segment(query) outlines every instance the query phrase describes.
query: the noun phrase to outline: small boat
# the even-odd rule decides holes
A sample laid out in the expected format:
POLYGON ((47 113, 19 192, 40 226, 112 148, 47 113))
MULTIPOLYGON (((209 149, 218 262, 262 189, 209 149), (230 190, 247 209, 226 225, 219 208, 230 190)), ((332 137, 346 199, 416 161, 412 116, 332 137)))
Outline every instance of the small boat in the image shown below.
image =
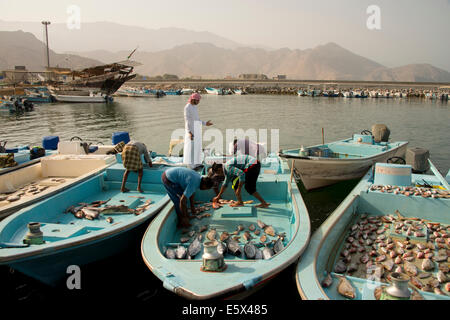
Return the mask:
POLYGON ((0 175, 0 220, 24 207, 53 195, 93 176, 103 170, 110 165, 116 162, 115 157, 110 155, 63 155, 59 154, 49 156, 42 158, 36 163, 11 172, 0 175))
POLYGON ((181 95, 182 93, 182 91, 180 90, 166 90, 164 91, 165 95, 181 95))
MULTIPOLYGON (((46 199, 22 209, 0 222, 0 265, 5 265, 49 285, 57 285, 67 279, 69 267, 77 266, 81 267, 89 263, 103 259, 130 248, 142 235, 143 228, 167 203, 169 199, 161 182, 161 175, 166 167, 162 165, 154 165, 151 169, 145 166, 142 181, 143 193, 132 191, 125 193, 120 192, 122 177, 125 170, 123 165, 117 163, 87 180, 77 184, 46 199)), ((127 187, 131 190, 136 190, 138 176, 133 172, 128 176, 127 187)))
POLYGON ((244 90, 238 89, 234 89, 234 94, 240 95, 244 95, 247 94, 244 90))
MULTIPOLYGON (((8 167, 0 168, 0 176, 9 172, 14 171, 27 166, 37 163, 41 160, 41 157, 32 159, 29 148, 28 146, 22 146, 10 149, 6 149, 6 153, 0 153, 0 155, 7 155, 12 153, 14 156, 14 161, 18 164, 12 167, 8 167)), ((45 156, 50 156, 48 155, 56 154, 56 150, 45 150, 45 156)))
POLYGON ((324 97, 338 97, 340 96, 339 91, 335 90, 330 90, 332 91, 324 91, 323 94, 324 97))
POLYGON ((224 94, 224 89, 220 88, 205 88, 205 89, 207 93, 207 94, 220 95, 224 95, 225 93, 224 94))
MULTIPOLYGON (((152 272, 162 281, 165 288, 185 298, 199 300, 218 298, 238 299, 250 295, 291 264, 296 261, 306 247, 309 240, 310 226, 308 212, 295 182, 291 180, 288 164, 274 154, 261 161, 261 172, 257 184, 258 192, 272 205, 265 209, 256 208, 249 204, 235 208, 228 206, 225 201, 220 208, 214 210, 206 204, 213 196, 212 190, 196 192, 195 199, 203 203, 198 211, 207 210, 190 221, 193 226, 191 231, 177 229, 177 216, 171 201, 150 224, 142 240, 141 250, 144 261, 152 272), (229 241, 227 250, 220 256, 214 247, 212 252, 221 262, 224 258, 225 265, 219 264, 220 272, 202 272, 202 247, 209 246, 211 238, 221 239, 220 248, 224 249, 226 232, 232 237, 239 233, 236 242, 229 241), (170 259, 172 250, 178 250, 180 259, 170 259), (190 258, 183 257, 186 248, 190 258), (275 240, 275 250, 271 241, 275 240), (246 242, 251 237, 253 242, 246 242), (197 251, 192 249, 197 245, 197 251)), ((206 157, 205 166, 207 167, 222 158, 206 157)), ((234 198, 234 193, 230 187, 224 194, 225 198, 234 198)), ((248 195, 243 193, 243 201, 251 200, 248 195)))
POLYGON ((190 94, 194 93, 194 89, 188 88, 184 88, 182 89, 181 90, 181 94, 184 95, 192 95, 190 94))
POLYGON ((355 97, 353 95, 353 91, 344 91, 343 93, 343 97, 346 98, 351 98, 355 97))
POLYGON ((370 91, 369 94, 370 97, 373 98, 378 98, 379 96, 379 92, 377 91, 370 91))
POLYGON ((298 90, 297 95, 300 96, 306 96, 307 94, 307 92, 303 90, 299 89, 301 90, 298 90))
POLYGON ((20 96, 20 98, 25 99, 31 102, 36 103, 49 103, 54 102, 54 98, 52 96, 48 91, 44 91, 37 89, 33 90, 29 89, 24 89, 24 91, 26 95, 22 96, 20 96))
POLYGON ((81 103, 104 103, 111 102, 114 100, 111 96, 100 93, 92 93, 88 96, 67 95, 53 94, 52 95, 57 102, 81 103))
POLYGON ((396 142, 375 142, 371 133, 369 130, 361 132, 366 134, 354 134, 352 138, 347 139, 300 149, 281 150, 279 155, 284 158, 292 159, 296 170, 299 174, 302 181, 306 189, 309 190, 326 186, 342 181, 361 178, 370 167, 376 162, 384 162, 393 157, 404 157, 408 143, 404 141, 396 142))
POLYGON ((308 90, 306 93, 307 96, 316 97, 320 96, 322 95, 322 91, 320 90, 315 89, 313 90, 308 90))
POLYGON ((368 93, 367 95, 364 91, 353 91, 352 94, 353 97, 356 98, 366 98, 368 97, 368 93))
POLYGON ((301 297, 306 300, 408 300, 450 300, 448 282, 449 224, 450 192, 447 187, 450 180, 450 170, 446 179, 431 175, 411 174, 411 166, 378 163, 369 170, 353 190, 311 237, 310 244, 298 263, 296 271, 296 284, 301 297))

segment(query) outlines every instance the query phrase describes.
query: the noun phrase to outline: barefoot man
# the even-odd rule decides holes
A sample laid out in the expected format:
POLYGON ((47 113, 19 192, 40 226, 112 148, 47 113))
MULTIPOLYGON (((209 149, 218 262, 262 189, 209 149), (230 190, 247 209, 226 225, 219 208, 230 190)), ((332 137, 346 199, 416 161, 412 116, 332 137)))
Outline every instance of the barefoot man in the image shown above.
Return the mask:
POLYGON ((239 184, 235 190, 237 201, 230 206, 244 206, 241 195, 242 187, 245 185, 246 192, 258 199, 261 203, 254 207, 263 208, 267 208, 270 204, 265 201, 256 190, 256 183, 260 172, 261 166, 260 162, 254 157, 247 155, 240 155, 231 159, 224 164, 213 164, 213 170, 216 174, 223 175, 225 178, 219 193, 212 201, 217 203, 225 191, 230 181, 237 180, 238 178, 239 184))
MULTIPOLYGON (((143 154, 146 162, 148 163, 149 167, 152 167, 152 162, 146 147, 144 143, 138 142, 130 141, 123 147, 122 156, 122 161, 125 168, 126 169, 123 178, 121 188, 121 192, 127 192, 130 190, 125 187, 128 177, 130 171, 138 172, 138 182, 137 191, 143 193, 141 185, 143 173, 143 165, 141 159, 141 155, 143 154)), ((115 151, 119 150, 122 146, 115 146, 115 151)))
POLYGON ((168 194, 174 205, 178 218, 178 226, 182 228, 190 227, 189 218, 194 217, 189 215, 187 209, 187 199, 190 200, 191 213, 195 215, 194 194, 198 189, 203 190, 211 189, 213 185, 213 182, 211 178, 202 175, 191 169, 183 167, 174 167, 176 168, 171 168, 163 172, 161 179, 168 194))

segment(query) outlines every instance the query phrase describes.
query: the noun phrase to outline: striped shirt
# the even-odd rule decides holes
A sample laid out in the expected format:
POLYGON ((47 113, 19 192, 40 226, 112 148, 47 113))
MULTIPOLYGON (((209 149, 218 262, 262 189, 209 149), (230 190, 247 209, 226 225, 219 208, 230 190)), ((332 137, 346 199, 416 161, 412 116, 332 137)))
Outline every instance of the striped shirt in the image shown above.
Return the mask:
POLYGON ((230 181, 233 181, 237 176, 241 182, 245 182, 245 170, 257 163, 257 159, 251 156, 247 155, 240 155, 233 158, 228 161, 223 165, 223 169, 225 177, 222 186, 227 187, 230 181))

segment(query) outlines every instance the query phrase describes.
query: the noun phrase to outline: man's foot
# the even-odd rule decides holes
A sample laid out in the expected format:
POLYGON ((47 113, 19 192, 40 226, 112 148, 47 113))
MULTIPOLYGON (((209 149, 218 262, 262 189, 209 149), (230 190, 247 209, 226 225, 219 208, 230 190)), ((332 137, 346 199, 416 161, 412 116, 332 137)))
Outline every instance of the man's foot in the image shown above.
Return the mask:
POLYGON ((240 207, 245 205, 241 202, 236 201, 232 203, 231 202, 230 207, 240 207))
POLYGON ((142 188, 138 188, 137 191, 140 193, 144 193, 143 189, 142 188))
POLYGON ((189 219, 187 218, 183 218, 179 221, 178 226, 180 228, 188 228, 192 226, 189 222, 189 219))
POLYGON ((124 193, 131 191, 127 188, 122 188, 121 191, 123 193, 124 193))
POLYGON ((266 208, 270 206, 270 203, 262 203, 254 206, 257 208, 266 208))

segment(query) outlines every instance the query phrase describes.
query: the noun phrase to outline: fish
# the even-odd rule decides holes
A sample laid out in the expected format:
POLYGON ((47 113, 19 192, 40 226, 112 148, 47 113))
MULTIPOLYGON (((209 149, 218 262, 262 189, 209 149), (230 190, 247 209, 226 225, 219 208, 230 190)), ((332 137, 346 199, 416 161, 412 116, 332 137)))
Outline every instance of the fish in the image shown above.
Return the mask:
POLYGON ((424 279, 430 277, 431 275, 431 274, 426 272, 422 272, 417 276, 421 279, 424 279))
POLYGON ((445 290, 448 292, 450 292, 450 282, 447 282, 445 286, 445 290))
POLYGON ((254 231, 255 236, 256 235, 259 235, 260 234, 260 230, 258 229, 254 231))
POLYGON ((260 241, 263 243, 267 241, 267 236, 266 235, 262 235, 260 238, 260 241))
POLYGON ((120 214, 131 213, 129 208, 127 206, 123 205, 113 205, 111 206, 107 206, 103 208, 100 209, 100 213, 105 214, 120 214))
POLYGON ((192 238, 188 237, 181 237, 180 240, 181 243, 186 243, 187 242, 192 238))
POLYGON ((280 252, 284 249, 284 245, 282 240, 283 239, 279 238, 278 239, 275 243, 273 247, 274 253, 276 254, 280 252))
POLYGON ((422 270, 426 271, 433 270, 434 270, 435 266, 433 262, 429 259, 424 259, 424 261, 423 261, 421 266, 422 270))
POLYGON ((356 263, 350 263, 348 267, 347 268, 347 272, 350 273, 351 273, 358 270, 358 264, 356 263))
POLYGON ((199 237, 197 236, 192 242, 189 246, 187 250, 187 254, 189 259, 195 258, 195 257, 201 250, 201 243, 199 237))
POLYGON ((193 237, 195 234, 196 233, 195 230, 191 230, 193 231, 188 232, 188 236, 191 237, 193 237))
POLYGON ((264 228, 264 232, 268 235, 271 236, 275 236, 275 231, 272 226, 267 226, 264 228))
POLYGON ((441 270, 439 270, 436 276, 438 280, 440 283, 444 283, 448 282, 449 279, 448 278, 441 270))
POLYGON ((402 262, 402 260, 400 256, 397 256, 394 261, 396 265, 397 264, 401 264, 402 262))
POLYGON ((258 224, 259 228, 264 229, 266 226, 266 224, 260 220, 257 220, 257 226, 258 224))
POLYGON ((96 219, 99 215, 99 211, 93 210, 86 207, 82 209, 81 210, 85 218, 91 220, 96 219))
POLYGON ((227 247, 223 242, 219 241, 217 248, 217 252, 223 256, 225 255, 227 251, 227 247))
POLYGON ((6 198, 6 201, 11 202, 17 201, 20 200, 20 196, 16 195, 17 196, 8 196, 10 197, 6 198))
POLYGON ((327 273, 327 275, 324 279, 321 284, 323 288, 327 288, 331 286, 333 282, 333 278, 332 278, 330 273, 327 273))
POLYGON ((211 240, 212 241, 216 240, 217 234, 216 230, 213 228, 211 228, 206 235, 207 239, 211 240))
POLYGON ((230 239, 227 241, 227 245, 228 251, 229 253, 236 256, 240 256, 242 253, 241 248, 238 242, 232 239, 230 239))
POLYGON ((385 260, 386 260, 386 255, 382 255, 376 258, 376 262, 381 262, 385 260))
POLYGON ((334 269, 336 273, 343 273, 347 270, 347 266, 343 260, 341 260, 337 262, 335 266, 335 269, 334 269))
POLYGON ((382 263, 382 264, 387 271, 391 271, 393 269, 394 265, 394 261, 390 259, 387 260, 382 263))
POLYGON ((245 231, 243 237, 246 241, 248 241, 252 239, 252 237, 248 231, 245 231))
POLYGON ((183 246, 181 246, 179 245, 175 251, 176 258, 179 259, 183 259, 185 258, 187 253, 187 249, 183 246))
POLYGON ((411 277, 410 281, 413 285, 419 289, 421 289, 425 286, 420 282, 420 280, 413 276, 414 277, 411 277))
POLYGON ((259 260, 263 258, 262 251, 258 249, 256 249, 255 259, 258 260, 259 260))
POLYGON ((240 236, 236 236, 232 238, 234 239, 233 240, 237 241, 238 242, 239 242, 240 236))
POLYGON ((415 276, 418 274, 418 271, 415 265, 409 262, 405 261, 404 266, 405 271, 408 275, 415 276))
POLYGON ((256 251, 257 249, 254 244, 251 241, 246 244, 245 243, 244 250, 245 256, 249 259, 254 259, 256 255, 256 251))
POLYGON ((219 203, 215 202, 213 202, 212 205, 213 209, 215 210, 220 208, 221 206, 219 203))
POLYGON ((169 259, 175 259, 176 257, 175 250, 174 250, 170 248, 168 248, 165 253, 165 256, 169 259))
POLYGON ((370 259, 369 255, 367 253, 363 255, 362 255, 360 259, 360 262, 364 264, 366 264, 370 259))
POLYGON ((229 237, 230 236, 228 232, 224 231, 220 236, 220 241, 226 241, 229 237))
POLYGON ((245 229, 243 225, 241 224, 237 226, 237 229, 239 232, 245 229))
POLYGON ((200 234, 201 233, 207 230, 209 226, 207 225, 202 225, 199 230, 200 234))
POLYGON ((112 223, 113 222, 113 218, 112 217, 108 217, 106 220, 107 222, 112 223))
POLYGON ((355 290, 349 281, 344 277, 340 276, 339 278, 339 282, 337 290, 338 290, 338 293, 345 297, 350 299, 354 299, 356 296, 355 290))
POLYGON ((266 246, 263 250, 262 253, 264 259, 271 259, 269 258, 273 257, 274 253, 272 249, 266 246))
POLYGON ((434 293, 437 294, 441 295, 445 295, 445 293, 439 288, 434 288, 434 293))

